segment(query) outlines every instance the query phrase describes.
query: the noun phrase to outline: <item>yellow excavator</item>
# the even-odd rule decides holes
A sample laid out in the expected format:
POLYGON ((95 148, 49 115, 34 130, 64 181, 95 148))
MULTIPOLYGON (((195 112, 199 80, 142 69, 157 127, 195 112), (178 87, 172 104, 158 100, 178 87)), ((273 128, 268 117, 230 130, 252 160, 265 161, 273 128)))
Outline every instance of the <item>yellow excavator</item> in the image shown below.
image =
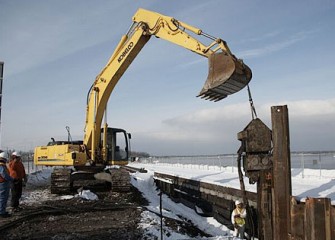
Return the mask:
POLYGON ((67 141, 52 141, 46 146, 35 147, 34 160, 35 165, 54 166, 66 166, 62 168, 54 168, 51 184, 51 192, 56 193, 68 192, 71 188, 74 181, 102 171, 109 165, 127 165, 130 152, 130 135, 125 130, 116 128, 109 128, 106 121, 102 127, 102 121, 106 112, 106 108, 109 97, 117 83, 137 55, 152 36, 174 43, 208 59, 209 65, 209 72, 208 77, 198 97, 213 101, 218 101, 230 95, 239 91, 247 85, 251 79, 252 75, 250 68, 232 54, 225 41, 205 33, 200 29, 180 21, 174 18, 144 9, 139 9, 132 18, 133 22, 127 34, 122 37, 113 54, 92 85, 88 94, 87 101, 85 133, 83 141, 71 141, 70 137, 67 141), (199 36, 210 40, 210 44, 206 46, 194 37, 199 36))

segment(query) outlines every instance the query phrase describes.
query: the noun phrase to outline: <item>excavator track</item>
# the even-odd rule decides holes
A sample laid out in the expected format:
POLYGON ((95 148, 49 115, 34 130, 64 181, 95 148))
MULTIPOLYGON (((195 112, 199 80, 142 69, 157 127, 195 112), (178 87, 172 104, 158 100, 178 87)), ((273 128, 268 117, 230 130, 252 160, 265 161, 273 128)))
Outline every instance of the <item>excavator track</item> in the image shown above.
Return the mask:
POLYGON ((71 178, 71 174, 72 170, 68 168, 55 168, 52 173, 51 176, 51 193, 54 194, 70 194, 71 192, 72 187, 71 178))
POLYGON ((103 173, 105 177, 101 179, 95 179, 92 173, 77 172, 78 174, 69 168, 55 168, 51 175, 51 194, 71 194, 78 184, 74 187, 74 182, 76 181, 85 179, 87 186, 82 184, 82 187, 88 186, 94 182, 103 182, 103 181, 111 183, 111 190, 114 192, 125 192, 130 191, 131 185, 129 170, 122 168, 113 168, 109 169, 107 173, 103 173))
POLYGON ((113 169, 109 169, 109 171, 111 175, 111 185, 112 191, 117 192, 125 192, 129 191, 131 186, 129 170, 128 172, 126 169, 120 168, 111 168, 113 169))

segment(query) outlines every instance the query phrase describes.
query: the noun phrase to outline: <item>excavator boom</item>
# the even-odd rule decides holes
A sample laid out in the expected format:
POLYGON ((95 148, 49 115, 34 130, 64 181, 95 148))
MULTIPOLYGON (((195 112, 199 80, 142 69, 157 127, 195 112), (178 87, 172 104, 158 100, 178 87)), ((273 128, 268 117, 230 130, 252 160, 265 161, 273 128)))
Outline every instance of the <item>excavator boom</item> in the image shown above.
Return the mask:
POLYGON ((209 100, 218 101, 230 95, 239 91, 247 85, 251 79, 251 72, 250 68, 232 54, 226 42, 219 38, 216 38, 205 33, 202 30, 170 17, 154 12, 143 9, 139 9, 133 17, 133 23, 128 33, 122 37, 120 42, 105 67, 97 77, 92 88, 87 107, 86 122, 84 143, 90 151, 90 155, 95 159, 95 151, 99 144, 99 131, 106 106, 111 93, 118 81, 134 59, 144 46, 149 40, 152 35, 180 46, 209 59, 209 74, 204 86, 198 96, 209 100), (211 39, 212 43, 206 45, 196 39, 193 35, 200 36, 211 39))

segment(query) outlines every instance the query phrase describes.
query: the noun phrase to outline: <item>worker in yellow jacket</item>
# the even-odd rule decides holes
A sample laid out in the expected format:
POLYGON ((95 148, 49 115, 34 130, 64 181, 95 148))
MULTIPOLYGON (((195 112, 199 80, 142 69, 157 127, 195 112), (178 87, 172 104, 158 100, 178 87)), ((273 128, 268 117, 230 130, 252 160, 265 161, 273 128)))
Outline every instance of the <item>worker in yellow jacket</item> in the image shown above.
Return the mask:
POLYGON ((233 211, 231 217, 231 222, 233 223, 235 231, 234 232, 234 236, 240 238, 240 239, 244 239, 245 226, 246 220, 245 220, 247 215, 246 210, 243 206, 243 204, 241 201, 237 200, 236 199, 235 204, 236 208, 233 211))

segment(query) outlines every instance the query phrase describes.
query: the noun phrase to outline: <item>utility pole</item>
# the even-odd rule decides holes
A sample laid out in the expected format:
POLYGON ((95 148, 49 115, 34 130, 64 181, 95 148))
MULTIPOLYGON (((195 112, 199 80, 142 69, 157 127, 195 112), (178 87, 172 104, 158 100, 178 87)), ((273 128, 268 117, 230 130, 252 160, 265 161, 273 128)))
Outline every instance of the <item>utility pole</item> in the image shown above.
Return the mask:
POLYGON ((0 60, 0 148, 2 143, 1 140, 2 140, 1 135, 2 133, 1 129, 2 127, 1 123, 1 119, 2 103, 2 94, 3 78, 4 66, 4 62, 1 62, 0 60))

